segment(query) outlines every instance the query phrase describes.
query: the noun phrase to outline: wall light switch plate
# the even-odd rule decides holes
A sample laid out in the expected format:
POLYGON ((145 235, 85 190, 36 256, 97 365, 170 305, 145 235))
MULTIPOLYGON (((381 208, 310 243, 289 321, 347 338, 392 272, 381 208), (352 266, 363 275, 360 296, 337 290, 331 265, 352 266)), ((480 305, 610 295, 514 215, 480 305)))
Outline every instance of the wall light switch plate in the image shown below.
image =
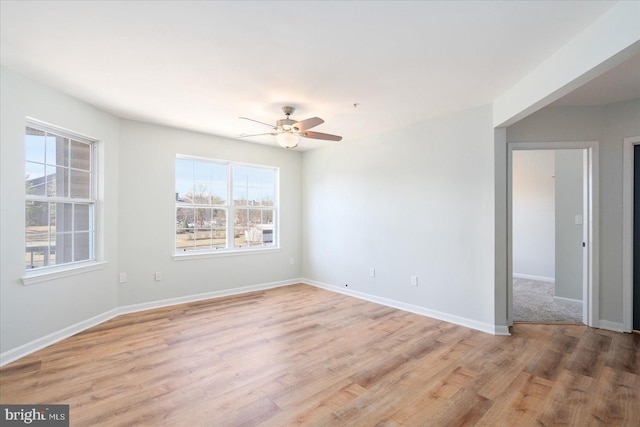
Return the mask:
POLYGON ((411 276, 410 281, 411 285, 414 286, 418 286, 418 277, 416 276, 411 276))
POLYGON ((127 281, 127 277, 126 273, 119 273, 119 283, 126 283, 127 281))

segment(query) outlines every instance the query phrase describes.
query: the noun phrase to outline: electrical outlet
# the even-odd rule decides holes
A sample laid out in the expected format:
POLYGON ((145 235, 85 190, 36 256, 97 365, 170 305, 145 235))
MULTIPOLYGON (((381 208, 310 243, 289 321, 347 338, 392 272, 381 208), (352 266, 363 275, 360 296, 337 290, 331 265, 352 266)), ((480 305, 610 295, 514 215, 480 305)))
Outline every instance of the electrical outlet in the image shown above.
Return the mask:
POLYGON ((127 277, 126 273, 119 273, 119 283, 126 283, 127 281, 127 277))
POLYGON ((156 272, 155 275, 155 279, 156 281, 160 281, 162 280, 162 276, 161 272, 156 272))
POLYGON ((375 278, 375 270, 374 268, 370 268, 369 271, 369 276, 373 278, 375 278))
POLYGON ((418 286, 418 277, 416 276, 411 276, 410 279, 410 284, 413 286, 418 286))

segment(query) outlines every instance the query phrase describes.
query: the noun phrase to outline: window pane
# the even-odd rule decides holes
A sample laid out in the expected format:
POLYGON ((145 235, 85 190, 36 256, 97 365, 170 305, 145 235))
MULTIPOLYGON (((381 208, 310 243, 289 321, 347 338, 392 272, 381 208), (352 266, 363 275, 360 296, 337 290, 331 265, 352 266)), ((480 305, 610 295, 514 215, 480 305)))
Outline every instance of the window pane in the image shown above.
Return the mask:
POLYGON ((74 231, 91 231, 90 222, 90 212, 89 205, 83 204, 75 204, 74 207, 74 231))
POLYGON ((208 208, 196 208, 195 211, 195 228, 202 229, 206 229, 211 227, 211 218, 212 210, 208 208))
POLYGON ((226 221, 227 214, 225 209, 213 209, 211 224, 213 245, 218 248, 222 247, 226 247, 226 233, 227 219, 226 221))
MULTIPOLYGON (((57 168, 54 166, 46 166, 46 195, 50 197, 55 197, 57 193, 57 173, 59 169, 62 176, 64 176, 65 168, 57 168)), ((60 194, 63 196, 64 198, 64 194, 60 194)))
POLYGON ((45 202, 31 201, 27 201, 25 210, 26 216, 26 234, 32 234, 49 233, 49 203, 45 202))
POLYGON ((25 158, 27 161, 43 163, 45 162, 45 140, 46 142, 45 132, 35 129, 27 127, 25 135, 25 158))
POLYGON ((70 192, 69 186, 70 182, 69 178, 70 176, 69 169, 62 167, 55 167, 55 179, 52 181, 55 182, 55 192, 52 188, 49 196, 65 197, 69 197, 70 192))
POLYGON ((55 231, 59 233, 64 232, 72 232, 73 216, 73 205, 70 203, 55 203, 55 210, 52 214, 52 221, 57 226, 55 231), (55 214, 55 221, 53 218, 53 214, 55 214))
POLYGON ((48 165, 64 166, 69 167, 69 139, 53 134, 47 133, 46 146, 46 161, 48 165))
POLYGON ((70 165, 72 168, 81 169, 86 171, 90 171, 90 145, 78 141, 70 140, 70 165))
POLYGON ((208 183, 212 181, 213 164, 209 162, 199 161, 194 161, 194 181, 204 182, 208 183))
POLYGON ((25 263, 26 269, 30 269, 50 265, 49 239, 47 234, 36 234, 34 235, 28 235, 26 238, 25 263))
POLYGON ((52 243, 52 250, 55 250, 55 264, 63 264, 73 262, 72 246, 73 244, 73 233, 59 233, 59 232, 55 234, 55 247, 52 243))
POLYGON ((185 195, 185 201, 189 203, 211 205, 211 196, 208 184, 196 182, 194 187, 194 191, 185 195))
POLYGON ((176 235, 176 251, 187 251, 195 249, 194 230, 192 229, 182 229, 179 234, 176 235))
POLYGON ((176 208, 176 250, 193 250, 195 245, 194 234, 194 209, 186 208, 176 208))
POLYGON ((225 205, 227 202, 227 190, 225 186, 214 184, 211 190, 212 199, 211 204, 214 205, 225 205))
POLYGON ((191 202, 187 200, 188 196, 194 194, 193 167, 194 169, 193 160, 182 159, 177 158, 176 161, 176 201, 181 202, 191 202))
POLYGON ((262 188, 250 187, 248 190, 248 204, 251 206, 273 206, 273 188, 262 188))
POLYGON ((249 178, 249 185, 253 187, 273 188, 274 184, 275 177, 275 173, 273 170, 261 168, 251 168, 249 178))
POLYGON ((70 172, 71 184, 70 191, 71 189, 70 197, 75 198, 89 198, 91 193, 90 190, 90 173, 81 171, 71 170, 70 172))
POLYGON ((192 193, 193 195, 194 190, 194 186, 192 181, 176 181, 176 201, 181 202, 190 203, 190 197, 192 193))
POLYGON ((248 194, 247 189, 246 187, 242 187, 234 186, 233 190, 234 204, 236 206, 246 206, 248 203, 248 194))
POLYGON ((187 228, 192 228, 193 226, 194 209, 190 208, 178 207, 176 211, 176 226, 186 229, 187 228))
POLYGON ((204 250, 212 248, 212 234, 210 230, 198 229, 195 233, 195 250, 204 250))
POLYGON ((255 209, 239 209, 235 211, 236 215, 235 221, 236 237, 234 241, 237 246, 246 246, 269 245, 273 244, 273 234, 274 230, 273 221, 273 211, 269 210, 255 209))
POLYGON ((176 161, 176 181, 193 182, 194 178, 193 174, 194 170, 193 160, 177 158, 176 161))
POLYGON ((239 186, 247 186, 249 183, 249 167, 244 166, 233 165, 233 179, 234 185, 239 186))
POLYGON ((57 263, 56 250, 56 234, 51 233, 49 237, 50 238, 49 245, 49 265, 56 265, 57 263))
POLYGON ((82 261, 91 259, 91 247, 90 243, 91 237, 91 233, 87 232, 82 232, 78 233, 74 233, 74 256, 73 254, 74 261, 82 261))
POLYGON ((45 168, 43 164, 39 164, 30 162, 25 162, 25 194, 30 195, 38 195, 45 196, 45 168))

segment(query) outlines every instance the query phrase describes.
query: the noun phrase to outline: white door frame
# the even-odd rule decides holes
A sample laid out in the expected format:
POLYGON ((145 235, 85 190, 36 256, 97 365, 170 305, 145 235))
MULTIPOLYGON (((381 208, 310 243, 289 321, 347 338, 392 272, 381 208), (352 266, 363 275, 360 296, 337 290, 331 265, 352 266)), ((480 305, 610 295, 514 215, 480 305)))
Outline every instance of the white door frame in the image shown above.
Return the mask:
POLYGON ((623 245, 623 332, 632 332, 633 326, 633 235, 634 185, 634 145, 640 145, 640 136, 624 138, 623 153, 623 233, 622 233, 623 245))
POLYGON ((599 327, 599 145, 597 141, 571 141, 569 142, 517 142, 507 143, 507 280, 507 320, 509 326, 513 326, 513 220, 512 192, 513 186, 512 180, 513 151, 520 150, 585 149, 587 154, 585 160, 587 168, 587 189, 586 193, 588 210, 585 215, 586 249, 587 265, 583 267, 587 273, 584 279, 586 290, 583 300, 583 322, 590 327, 599 327))

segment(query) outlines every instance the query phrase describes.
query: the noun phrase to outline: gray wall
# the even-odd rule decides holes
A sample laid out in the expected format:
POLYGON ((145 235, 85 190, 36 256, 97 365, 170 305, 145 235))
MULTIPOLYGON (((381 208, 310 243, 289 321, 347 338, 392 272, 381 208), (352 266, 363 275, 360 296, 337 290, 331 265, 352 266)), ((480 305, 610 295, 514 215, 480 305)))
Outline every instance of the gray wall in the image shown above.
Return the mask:
POLYGON ((600 225, 600 320, 622 326, 622 166, 623 138, 640 134, 640 98, 631 101, 604 106, 584 107, 547 107, 507 128, 506 137, 507 142, 583 141, 599 141, 600 225))
POLYGON ((119 119, 78 100, 27 79, 3 67, 0 73, 1 106, 0 149, 1 190, 0 195, 0 351, 3 352, 113 309, 117 306, 118 237, 119 137, 119 119), (99 257, 107 262, 103 269, 26 286, 20 280, 25 274, 24 241, 25 220, 24 193, 25 168, 24 161, 24 137, 26 116, 37 119, 98 139, 99 207, 99 257))
POLYGON ((303 276, 314 281, 356 291, 366 295, 412 304, 423 309, 455 316, 462 321, 490 331, 494 326, 494 166, 492 115, 490 106, 483 106, 387 133, 307 152, 303 155, 303 276), (410 286, 410 275, 418 275, 418 286, 410 286), (369 268, 375 268, 375 278, 369 277, 369 268))
POLYGON ((119 289, 119 305, 127 305, 280 281, 300 277, 301 219, 300 181, 301 153, 293 151, 191 132, 134 121, 121 120, 120 180, 123 184, 120 188, 120 223, 118 263, 121 271, 127 273, 128 282, 119 289), (216 256, 202 259, 176 260, 172 258, 174 251, 175 209, 175 160, 176 154, 268 165, 280 167, 280 252, 240 254, 235 256, 216 256), (154 280, 154 272, 161 272, 163 279, 159 283, 154 280))
POLYGON ((1 168, 0 263, 0 352, 5 353, 54 333, 58 338, 66 328, 75 328, 122 306, 156 301, 299 278, 301 270, 301 153, 116 118, 89 105, 2 68, 1 89, 0 164, 1 168), (98 258, 106 263, 102 269, 25 286, 20 279, 25 276, 24 249, 24 129, 27 116, 98 139, 99 179, 98 215, 99 231, 98 258), (281 249, 277 251, 181 261, 173 260, 175 220, 174 166, 176 153, 275 166, 280 167, 280 193, 281 249), (127 272, 127 284, 118 283, 118 272, 127 272), (154 281, 154 273, 160 271, 163 277, 161 282, 154 281))
POLYGON ((583 270, 583 225, 576 224, 576 215, 582 215, 584 224, 583 203, 583 160, 584 150, 555 150, 555 260, 556 269, 555 296, 573 300, 582 301, 583 288, 582 284, 583 270))

